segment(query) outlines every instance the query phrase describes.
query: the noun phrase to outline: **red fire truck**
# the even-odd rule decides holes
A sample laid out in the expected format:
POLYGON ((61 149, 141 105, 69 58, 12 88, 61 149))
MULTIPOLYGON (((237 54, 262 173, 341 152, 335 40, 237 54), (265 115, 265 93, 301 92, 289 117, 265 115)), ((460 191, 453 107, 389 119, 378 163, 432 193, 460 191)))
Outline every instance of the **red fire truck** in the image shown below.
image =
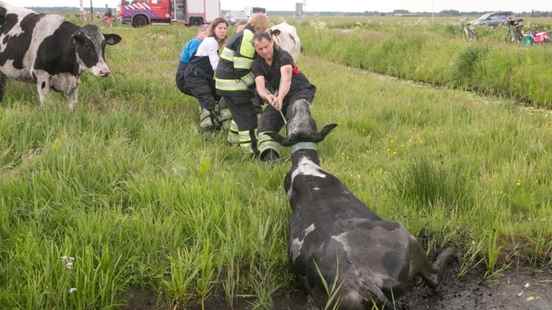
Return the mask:
POLYGON ((129 24, 135 27, 139 27, 154 23, 169 23, 172 21, 179 21, 189 25, 198 25, 210 22, 221 15, 220 0, 122 0, 119 15, 123 23, 129 24))

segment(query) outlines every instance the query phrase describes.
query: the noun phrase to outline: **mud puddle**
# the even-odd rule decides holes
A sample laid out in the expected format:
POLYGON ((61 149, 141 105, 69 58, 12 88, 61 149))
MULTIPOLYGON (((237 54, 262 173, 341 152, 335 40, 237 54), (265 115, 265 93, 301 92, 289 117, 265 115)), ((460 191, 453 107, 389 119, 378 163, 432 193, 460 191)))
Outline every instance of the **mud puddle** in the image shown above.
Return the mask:
MULTIPOLYGON (((520 268, 513 270, 499 273, 490 279, 484 279, 481 270, 473 271, 459 279, 457 275, 459 267, 455 266, 446 272, 436 294, 422 284, 416 286, 400 299, 396 307, 389 307, 385 309, 408 310, 531 310, 552 310, 552 270, 538 270, 526 268, 520 268)), ((279 310, 311 310, 316 309, 300 289, 288 289, 280 291, 273 296, 274 303, 272 309, 279 310)), ((159 309, 201 309, 201 305, 194 305, 183 307, 168 306, 167 304, 161 305, 155 300, 156 296, 146 290, 134 290, 129 292, 128 298, 129 302, 123 309, 136 309, 140 310, 159 309)), ((244 310, 254 309, 253 300, 238 299, 232 308, 226 303, 223 294, 214 294, 204 303, 204 309, 212 309, 221 310, 225 309, 244 310)))

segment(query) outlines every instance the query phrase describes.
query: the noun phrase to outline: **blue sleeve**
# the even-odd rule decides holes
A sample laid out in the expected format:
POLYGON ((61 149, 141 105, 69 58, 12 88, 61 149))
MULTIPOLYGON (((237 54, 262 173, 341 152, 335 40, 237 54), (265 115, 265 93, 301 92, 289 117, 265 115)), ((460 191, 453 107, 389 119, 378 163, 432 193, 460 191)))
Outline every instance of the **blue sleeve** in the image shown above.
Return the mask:
POLYGON ((189 63, 190 60, 193 56, 197 50, 201 42, 201 41, 196 38, 194 38, 186 43, 182 50, 180 57, 180 61, 185 64, 189 63))

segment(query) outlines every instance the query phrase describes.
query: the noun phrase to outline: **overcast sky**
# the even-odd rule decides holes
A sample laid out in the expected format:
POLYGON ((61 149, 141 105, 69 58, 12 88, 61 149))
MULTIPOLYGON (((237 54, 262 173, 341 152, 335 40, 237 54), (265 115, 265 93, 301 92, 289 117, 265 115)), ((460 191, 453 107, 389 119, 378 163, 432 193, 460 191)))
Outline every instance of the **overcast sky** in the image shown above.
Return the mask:
MULTIPOLYGON (((379 1, 357 0, 307 0, 305 8, 308 11, 389 11, 396 9, 404 9, 412 11, 432 11, 432 6, 436 12, 447 9, 455 9, 463 11, 482 11, 505 10, 520 12, 520 11, 543 10, 552 11, 552 0, 435 0, 393 0, 379 1)), ((294 10, 297 0, 220 0, 223 9, 229 9, 238 10, 248 6, 260 6, 265 7, 269 10, 294 10)), ((14 5, 25 6, 79 6, 79 0, 3 0, 14 5)), ((118 0, 93 0, 94 6, 103 6, 107 3, 112 7, 116 6, 121 2, 118 0)), ((90 0, 84 0, 85 4, 89 4, 90 0)))

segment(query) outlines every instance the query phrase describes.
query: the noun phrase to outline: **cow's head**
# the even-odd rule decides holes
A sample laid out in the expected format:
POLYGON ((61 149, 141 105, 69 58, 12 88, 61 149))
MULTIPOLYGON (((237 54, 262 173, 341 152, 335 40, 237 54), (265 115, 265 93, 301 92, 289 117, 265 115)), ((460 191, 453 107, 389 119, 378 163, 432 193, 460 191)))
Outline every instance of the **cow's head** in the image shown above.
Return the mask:
POLYGON ((104 77, 108 76, 111 72, 105 61, 104 52, 105 54, 105 46, 118 44, 121 40, 121 36, 114 34, 102 34, 99 30, 97 26, 91 25, 86 25, 75 32, 72 36, 72 42, 75 48, 77 61, 81 70, 89 69, 94 75, 104 77))
POLYGON ((294 44, 295 44, 295 39, 290 35, 288 35, 290 39, 293 42, 287 42, 290 40, 282 40, 281 35, 282 34, 280 29, 270 29, 270 34, 272 38, 273 41, 280 47, 287 51, 291 50, 289 45, 294 44))
POLYGON ((288 135, 284 137, 277 133, 266 133, 283 146, 292 146, 297 143, 306 142, 318 143, 324 140, 327 135, 338 125, 336 124, 329 124, 323 127, 321 131, 317 130, 316 122, 312 117, 310 111, 310 104, 307 100, 301 99, 292 103, 287 110, 287 117, 289 121, 287 125, 288 135))

